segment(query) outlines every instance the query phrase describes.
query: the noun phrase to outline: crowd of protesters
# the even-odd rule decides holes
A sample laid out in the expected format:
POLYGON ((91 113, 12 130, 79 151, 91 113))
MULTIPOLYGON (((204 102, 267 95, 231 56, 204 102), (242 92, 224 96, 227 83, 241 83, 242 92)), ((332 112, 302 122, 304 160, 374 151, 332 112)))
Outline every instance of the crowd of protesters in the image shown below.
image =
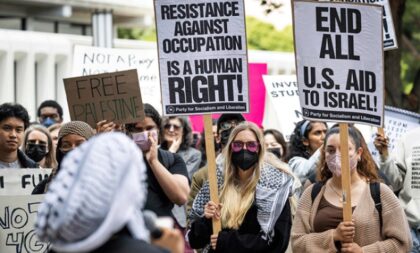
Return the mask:
POLYGON ((389 139, 384 134, 377 134, 374 144, 380 155, 378 165, 374 160, 360 131, 355 126, 349 125, 348 155, 350 163, 352 212, 352 221, 343 221, 343 200, 341 180, 341 155, 340 134, 337 124, 329 128, 326 123, 303 120, 297 123, 293 133, 282 133, 276 129, 264 129, 247 120, 240 114, 223 114, 213 122, 216 160, 216 177, 220 202, 216 203, 210 198, 204 134, 194 134, 188 117, 180 116, 163 117, 149 104, 144 104, 145 120, 121 125, 105 120, 99 121, 94 129, 82 121, 63 122, 63 110, 57 102, 49 100, 40 104, 37 113, 37 122, 31 123, 27 110, 19 104, 5 103, 0 105, 0 169, 39 168, 52 168, 52 174, 36 186, 32 194, 47 194, 39 210, 35 229, 39 238, 51 244, 51 252, 297 252, 415 252, 420 253, 420 191, 413 178, 420 175, 420 126, 401 138, 394 154, 388 153, 389 139), (150 211, 160 217, 172 217, 175 225, 161 230, 157 237, 147 217, 150 211), (213 233, 212 220, 221 221, 221 232, 213 233), (292 134, 288 144, 283 136, 288 134, 292 134))

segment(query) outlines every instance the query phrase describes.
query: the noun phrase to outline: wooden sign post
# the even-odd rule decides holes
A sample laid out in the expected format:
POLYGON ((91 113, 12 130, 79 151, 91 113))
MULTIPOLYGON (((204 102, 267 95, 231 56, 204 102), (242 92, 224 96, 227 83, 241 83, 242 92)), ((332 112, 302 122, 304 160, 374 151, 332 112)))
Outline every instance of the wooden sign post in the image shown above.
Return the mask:
POLYGON ((343 211, 343 221, 352 221, 352 215, 351 192, 351 176, 349 162, 349 156, 348 149, 349 151, 348 138, 348 123, 339 123, 340 134, 340 138, 341 160, 341 171, 342 189, 343 211))
MULTIPOLYGON (((211 114, 203 115, 204 122, 205 138, 206 148, 207 162, 208 172, 208 176, 210 191, 210 197, 212 201, 218 205, 219 203, 218 189, 216 173, 216 161, 214 143, 214 138, 212 130, 212 119, 211 114)), ((212 219, 213 229, 213 234, 218 234, 219 231, 221 231, 221 221, 216 219, 212 219)))

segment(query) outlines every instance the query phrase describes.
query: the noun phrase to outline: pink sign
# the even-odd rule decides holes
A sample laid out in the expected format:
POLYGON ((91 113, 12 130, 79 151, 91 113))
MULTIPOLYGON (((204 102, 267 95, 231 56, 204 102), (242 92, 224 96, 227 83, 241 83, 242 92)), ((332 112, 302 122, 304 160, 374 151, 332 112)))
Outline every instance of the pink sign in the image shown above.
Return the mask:
MULTIPOLYGON (((262 127, 262 123, 264 114, 265 102, 265 98, 266 94, 265 87, 262 76, 267 74, 267 63, 249 63, 249 87, 250 109, 250 113, 243 114, 247 121, 255 122, 258 126, 262 127)), ((200 115, 194 115, 189 117, 192 125, 193 131, 202 132, 203 128, 203 117, 200 115)), ((221 114, 213 114, 212 117, 217 119, 221 114)))

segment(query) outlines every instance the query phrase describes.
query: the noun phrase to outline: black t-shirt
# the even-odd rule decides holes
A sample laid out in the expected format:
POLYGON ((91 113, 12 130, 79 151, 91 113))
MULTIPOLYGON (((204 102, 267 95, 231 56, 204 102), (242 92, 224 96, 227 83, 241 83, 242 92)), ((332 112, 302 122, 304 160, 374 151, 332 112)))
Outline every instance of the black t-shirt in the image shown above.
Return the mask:
MULTIPOLYGON (((174 205, 169 199, 159 184, 149 164, 146 161, 148 180, 147 178, 148 188, 148 192, 146 204, 144 209, 150 210, 154 212, 159 216, 172 216, 171 211, 174 205)), ((185 176, 188 180, 188 173, 185 162, 183 160, 179 155, 164 150, 159 148, 158 151, 158 159, 161 164, 166 167, 171 174, 179 174, 185 176)))

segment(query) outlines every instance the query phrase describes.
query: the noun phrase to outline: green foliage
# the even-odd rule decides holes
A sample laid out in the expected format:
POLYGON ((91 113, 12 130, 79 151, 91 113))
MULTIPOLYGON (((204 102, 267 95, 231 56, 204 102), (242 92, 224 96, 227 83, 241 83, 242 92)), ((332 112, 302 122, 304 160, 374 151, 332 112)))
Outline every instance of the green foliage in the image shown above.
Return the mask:
POLYGON ((142 29, 138 28, 118 28, 118 38, 123 39, 143 40, 144 41, 156 41, 156 31, 154 27, 155 26, 147 28, 142 29))
POLYGON ((273 51, 294 52, 293 37, 293 30, 291 25, 288 26, 281 31, 276 30, 274 26, 268 23, 263 22, 253 17, 246 17, 247 35, 247 41, 249 49, 266 50, 273 51))
POLYGON ((401 78, 404 87, 405 93, 409 93, 413 85, 413 81, 417 72, 420 71, 420 62, 419 58, 420 50, 420 15, 418 15, 420 12, 420 2, 417 0, 406 0, 405 12, 403 18, 403 31, 404 35, 410 42, 410 43, 418 53, 417 55, 403 47, 403 44, 398 46, 404 50, 402 50, 401 67, 401 78))

